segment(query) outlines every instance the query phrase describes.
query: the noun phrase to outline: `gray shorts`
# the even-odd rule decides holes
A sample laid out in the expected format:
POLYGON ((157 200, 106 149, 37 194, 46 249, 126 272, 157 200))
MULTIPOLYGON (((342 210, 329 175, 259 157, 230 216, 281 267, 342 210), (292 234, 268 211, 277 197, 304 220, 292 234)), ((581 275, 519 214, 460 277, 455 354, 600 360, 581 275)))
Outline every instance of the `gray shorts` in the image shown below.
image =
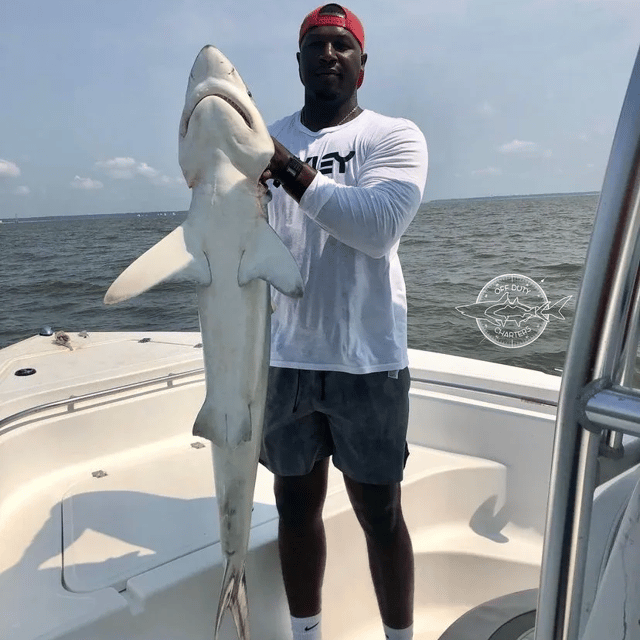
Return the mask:
POLYGON ((317 461, 333 455, 333 464, 346 475, 357 482, 375 484, 393 484, 401 481, 408 453, 406 439, 408 423, 410 374, 408 368, 400 370, 396 379, 385 372, 358 375, 339 372, 315 371, 270 367, 270 371, 260 461, 273 473, 280 476, 299 476, 308 474, 317 461))

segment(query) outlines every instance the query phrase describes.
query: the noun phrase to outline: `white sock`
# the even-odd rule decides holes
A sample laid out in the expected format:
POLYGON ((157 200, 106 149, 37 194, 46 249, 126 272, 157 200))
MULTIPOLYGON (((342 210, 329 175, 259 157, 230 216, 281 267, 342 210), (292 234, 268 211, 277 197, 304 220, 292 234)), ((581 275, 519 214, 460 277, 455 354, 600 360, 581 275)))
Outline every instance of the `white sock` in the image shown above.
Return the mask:
POLYGON ((413 625, 405 629, 397 630, 398 629, 393 629, 383 624, 386 640, 413 640, 413 625))
POLYGON ((321 615, 320 613, 314 616, 303 618, 298 618, 291 616, 291 623, 293 634, 293 640, 321 640, 321 615))

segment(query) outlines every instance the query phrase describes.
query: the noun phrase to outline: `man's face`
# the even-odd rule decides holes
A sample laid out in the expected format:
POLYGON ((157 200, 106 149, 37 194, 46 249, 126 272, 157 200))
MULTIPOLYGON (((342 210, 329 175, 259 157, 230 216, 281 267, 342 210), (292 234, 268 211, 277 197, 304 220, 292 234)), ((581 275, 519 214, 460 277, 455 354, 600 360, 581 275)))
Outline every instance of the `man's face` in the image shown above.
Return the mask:
POLYGON ((360 71, 364 66, 367 56, 361 52, 360 46, 354 36, 343 27, 331 26, 320 26, 310 30, 302 40, 298 57, 300 78, 307 91, 324 100, 349 99, 355 91, 360 71))

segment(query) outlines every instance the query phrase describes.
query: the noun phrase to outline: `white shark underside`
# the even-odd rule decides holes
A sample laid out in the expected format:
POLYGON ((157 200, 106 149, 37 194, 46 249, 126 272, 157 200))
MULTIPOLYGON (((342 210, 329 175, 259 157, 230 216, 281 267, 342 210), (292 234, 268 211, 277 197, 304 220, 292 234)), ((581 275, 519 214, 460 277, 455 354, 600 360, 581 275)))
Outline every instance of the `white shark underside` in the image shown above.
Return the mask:
POLYGON ((273 144, 262 119, 237 71, 220 51, 208 45, 199 52, 190 75, 180 127, 180 164, 193 196, 186 221, 128 267, 111 286, 104 299, 109 304, 132 298, 170 277, 188 278, 196 282, 206 377, 206 399, 194 423, 194 433, 212 441, 216 491, 220 520, 220 540, 226 563, 215 628, 217 639, 224 610, 231 609, 240 640, 249 639, 248 618, 244 570, 263 421, 270 348, 270 306, 269 283, 287 295, 302 296, 302 280, 294 259, 267 222, 264 212, 267 191, 257 183, 273 154, 273 144))

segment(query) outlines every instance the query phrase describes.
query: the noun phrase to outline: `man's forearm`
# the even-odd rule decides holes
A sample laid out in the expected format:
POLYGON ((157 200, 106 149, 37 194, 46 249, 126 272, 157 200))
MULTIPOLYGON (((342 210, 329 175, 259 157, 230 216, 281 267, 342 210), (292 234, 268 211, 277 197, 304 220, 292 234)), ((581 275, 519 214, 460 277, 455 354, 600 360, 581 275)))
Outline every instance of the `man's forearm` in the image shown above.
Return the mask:
POLYGON ((269 170, 272 178, 279 183, 290 196, 299 203, 303 195, 315 177, 317 172, 315 169, 292 154, 280 143, 273 138, 275 150, 274 155, 269 166, 269 170))

